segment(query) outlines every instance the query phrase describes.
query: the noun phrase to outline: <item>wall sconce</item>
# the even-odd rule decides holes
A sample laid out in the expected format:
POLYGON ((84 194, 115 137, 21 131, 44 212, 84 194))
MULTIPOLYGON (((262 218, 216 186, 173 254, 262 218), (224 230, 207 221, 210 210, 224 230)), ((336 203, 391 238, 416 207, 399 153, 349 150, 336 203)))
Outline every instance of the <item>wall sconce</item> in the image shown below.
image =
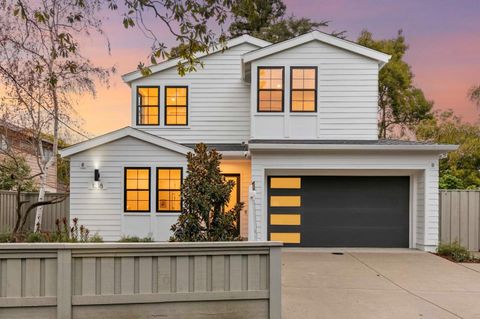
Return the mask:
POLYGON ((93 189, 103 189, 103 183, 101 183, 100 178, 100 174, 99 169, 94 169, 94 176, 93 189))

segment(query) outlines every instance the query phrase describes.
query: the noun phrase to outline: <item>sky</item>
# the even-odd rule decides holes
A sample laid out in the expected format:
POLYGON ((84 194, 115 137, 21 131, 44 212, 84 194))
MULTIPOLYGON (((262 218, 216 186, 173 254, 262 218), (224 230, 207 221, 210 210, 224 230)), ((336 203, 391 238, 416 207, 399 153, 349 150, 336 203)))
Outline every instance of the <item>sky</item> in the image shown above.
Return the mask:
MULTIPOLYGON (((347 39, 356 40, 363 28, 371 31, 375 38, 393 38, 401 28, 410 47, 405 57, 415 75, 414 84, 423 90, 428 99, 433 100, 436 110, 444 110, 451 109, 466 121, 477 122, 480 110, 467 98, 468 89, 475 84, 480 84, 480 0, 404 0, 400 1, 386 0, 284 0, 289 15, 330 21, 329 27, 321 30, 326 32, 346 30, 347 39)), ((94 63, 104 66, 115 66, 118 72, 112 76, 109 87, 100 86, 95 98, 87 96, 81 98, 76 109, 83 120, 83 128, 93 136, 101 134, 130 125, 130 89, 121 79, 122 74, 135 70, 140 61, 146 61, 152 43, 140 31, 131 29, 125 30, 121 23, 121 18, 114 13, 108 13, 104 20, 104 29, 111 45, 111 53, 107 52, 105 41, 98 38, 85 39, 83 44, 84 52, 94 63)), ((156 32, 167 45, 175 45, 174 39, 158 21, 156 32)))

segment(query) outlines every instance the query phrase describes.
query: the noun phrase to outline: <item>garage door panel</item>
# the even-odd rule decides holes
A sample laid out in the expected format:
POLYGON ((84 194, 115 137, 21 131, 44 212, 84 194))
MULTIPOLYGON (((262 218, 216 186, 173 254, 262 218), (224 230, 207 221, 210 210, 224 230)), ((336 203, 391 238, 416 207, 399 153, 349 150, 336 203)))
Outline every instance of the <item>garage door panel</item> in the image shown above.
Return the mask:
POLYGON ((299 207, 269 207, 268 214, 301 214, 301 225, 271 225, 269 220, 269 232, 294 232, 298 231, 302 234, 300 243, 295 245, 316 247, 320 246, 331 247, 408 247, 409 241, 409 176, 303 176, 301 180, 301 189, 269 189, 269 196, 301 196, 301 203, 299 207))

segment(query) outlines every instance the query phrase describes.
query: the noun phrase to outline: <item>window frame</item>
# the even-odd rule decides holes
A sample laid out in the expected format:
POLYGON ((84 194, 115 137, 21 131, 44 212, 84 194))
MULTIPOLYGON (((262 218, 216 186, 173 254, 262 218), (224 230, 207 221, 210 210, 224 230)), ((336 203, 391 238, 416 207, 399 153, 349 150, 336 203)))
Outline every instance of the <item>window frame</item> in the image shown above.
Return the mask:
POLYGON ((139 126, 160 126, 160 118, 161 120, 160 113, 161 106, 160 101, 161 101, 160 94, 160 86, 148 85, 139 85, 141 86, 136 86, 136 94, 135 99, 136 97, 136 104, 135 102, 136 108, 136 125, 139 126), (139 89, 141 89, 142 88, 157 88, 158 90, 158 102, 157 100, 158 108, 158 114, 157 116, 158 120, 158 124, 144 124, 140 123, 139 110, 140 107, 143 107, 138 104, 139 89))
POLYGON ((183 212, 183 201, 181 197, 180 202, 180 210, 176 211, 177 210, 159 210, 159 191, 171 191, 171 189, 159 189, 159 170, 165 169, 164 170, 180 169, 180 196, 182 196, 183 178, 183 167, 156 167, 156 187, 155 185, 156 193, 156 213, 179 213, 183 212))
POLYGON ((318 90, 318 66, 291 66, 290 69, 290 112, 293 113, 316 113, 318 109, 317 107, 318 105, 318 96, 317 98, 318 90), (293 89, 292 84, 293 86, 293 70, 296 69, 314 69, 315 71, 315 88, 313 89, 293 89), (293 110, 293 92, 296 91, 314 91, 314 110, 310 111, 297 111, 293 110))
POLYGON ((285 108, 284 109, 285 99, 285 67, 283 66, 258 66, 257 69, 257 113, 283 113, 285 108), (259 85, 260 81, 260 70, 263 69, 282 69, 282 89, 260 89, 259 85), (262 91, 281 91, 282 93, 282 106, 280 111, 264 111, 260 110, 260 92, 262 91))
POLYGON ((187 85, 169 85, 164 87, 164 126, 185 127, 189 125, 189 86, 187 85), (168 124, 167 121, 167 108, 170 107, 184 107, 182 106, 167 106, 167 89, 169 88, 185 88, 186 90, 186 106, 185 104, 186 112, 186 123, 184 124, 168 124))
MULTIPOLYGON (((124 192, 124 205, 123 209, 124 213, 150 213, 151 211, 151 168, 149 167, 134 167, 128 166, 130 167, 124 167, 124 186, 123 184, 124 192), (141 169, 148 170, 148 195, 149 193, 148 202, 148 210, 127 210, 127 170, 128 170, 131 169, 139 170, 141 169)), ((135 190, 138 191, 138 189, 135 190)), ((141 190, 144 191, 146 190, 141 190)))

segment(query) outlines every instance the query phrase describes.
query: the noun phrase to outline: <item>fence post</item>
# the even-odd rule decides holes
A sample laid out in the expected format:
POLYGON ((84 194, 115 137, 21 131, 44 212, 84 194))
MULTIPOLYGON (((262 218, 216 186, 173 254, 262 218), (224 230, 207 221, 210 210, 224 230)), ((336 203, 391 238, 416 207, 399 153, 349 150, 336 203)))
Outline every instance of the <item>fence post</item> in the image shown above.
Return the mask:
POLYGON ((282 266, 281 259, 281 247, 270 247, 270 258, 269 262, 270 274, 270 283, 269 292, 270 296, 269 305, 269 319, 277 319, 281 318, 281 270, 282 266))
POLYGON ((72 266, 71 249, 59 249, 57 255, 57 318, 66 319, 71 319, 72 315, 72 297, 71 278, 72 266))

